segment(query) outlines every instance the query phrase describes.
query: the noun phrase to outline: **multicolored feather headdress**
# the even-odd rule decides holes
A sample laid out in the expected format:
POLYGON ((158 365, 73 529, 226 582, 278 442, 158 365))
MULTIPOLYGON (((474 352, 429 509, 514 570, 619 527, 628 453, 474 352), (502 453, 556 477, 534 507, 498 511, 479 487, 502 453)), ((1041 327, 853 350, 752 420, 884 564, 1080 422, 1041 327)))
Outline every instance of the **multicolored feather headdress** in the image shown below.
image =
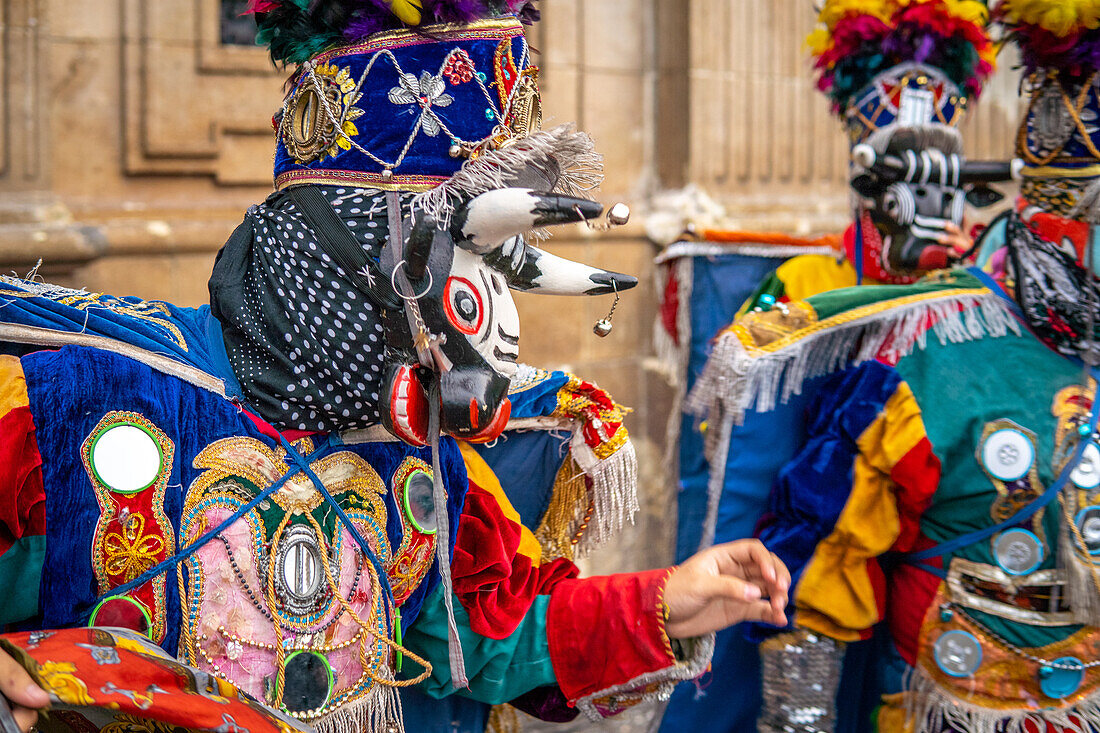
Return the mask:
POLYGON ((820 9, 819 25, 808 39, 818 73, 817 85, 832 101, 834 112, 846 118, 853 143, 863 141, 876 130, 896 123, 911 126, 934 124, 955 126, 970 100, 978 97, 985 81, 993 70, 995 50, 986 29, 990 15, 984 3, 977 0, 826 0, 820 9))
POLYGON ((355 44, 380 31, 409 28, 435 24, 463 24, 478 20, 513 14, 525 22, 534 22, 539 18, 533 0, 251 0, 247 12, 255 14, 258 29, 257 43, 268 46, 273 60, 278 63, 291 64, 302 63, 328 49, 342 45, 355 44))

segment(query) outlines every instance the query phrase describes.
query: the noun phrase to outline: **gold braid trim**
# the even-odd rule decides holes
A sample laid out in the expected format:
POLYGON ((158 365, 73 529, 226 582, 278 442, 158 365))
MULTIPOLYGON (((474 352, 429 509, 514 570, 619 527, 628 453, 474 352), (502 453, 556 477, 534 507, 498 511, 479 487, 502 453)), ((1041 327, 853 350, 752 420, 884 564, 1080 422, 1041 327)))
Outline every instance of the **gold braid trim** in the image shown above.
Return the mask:
POLYGON ((544 558, 566 558, 572 562, 576 545, 584 531, 594 509, 593 499, 589 491, 585 474, 569 454, 556 475, 549 505, 535 533, 536 538, 541 546, 544 558))

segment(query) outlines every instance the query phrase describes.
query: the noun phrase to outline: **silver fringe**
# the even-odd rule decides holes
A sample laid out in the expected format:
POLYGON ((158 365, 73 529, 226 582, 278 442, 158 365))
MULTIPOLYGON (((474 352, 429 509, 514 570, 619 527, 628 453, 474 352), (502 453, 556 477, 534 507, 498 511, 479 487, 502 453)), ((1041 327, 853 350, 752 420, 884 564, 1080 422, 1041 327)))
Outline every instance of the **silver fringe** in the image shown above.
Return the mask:
MULTIPOLYGON (((404 731, 403 714, 400 699, 396 688, 375 684, 370 692, 363 698, 342 706, 337 710, 320 719, 313 724, 317 733, 390 733, 390 731, 404 731)), ((388 665, 381 665, 378 670, 379 674, 388 675, 388 665)))
POLYGON ((593 514, 588 526, 576 546, 576 557, 581 558, 620 533, 628 520, 633 525, 635 513, 640 509, 637 493, 637 457, 633 444, 629 439, 614 453, 606 459, 598 459, 585 442, 579 425, 574 432, 571 447, 573 458, 592 482, 593 514))
POLYGON ((907 714, 915 729, 913 733, 939 733, 944 730, 952 730, 961 733, 1030 733, 1034 730, 1046 730, 1047 723, 1069 733, 1091 733, 1100 727, 1100 694, 1095 694, 1073 705, 1059 708, 1005 710, 981 707, 962 700, 942 688, 918 667, 911 674, 906 697, 907 714))
POLYGON ((876 358, 891 343, 884 356, 896 359, 926 345, 928 320, 935 320, 931 330, 942 344, 977 340, 985 336, 1002 337, 1010 333, 1021 334, 1020 325, 996 294, 966 295, 951 293, 938 298, 927 299, 908 305, 901 305, 811 334, 778 351, 754 355, 749 353, 734 333, 725 333, 719 339, 701 377, 688 396, 685 410, 702 418, 719 407, 740 424, 747 410, 769 411, 799 394, 807 380, 876 358))

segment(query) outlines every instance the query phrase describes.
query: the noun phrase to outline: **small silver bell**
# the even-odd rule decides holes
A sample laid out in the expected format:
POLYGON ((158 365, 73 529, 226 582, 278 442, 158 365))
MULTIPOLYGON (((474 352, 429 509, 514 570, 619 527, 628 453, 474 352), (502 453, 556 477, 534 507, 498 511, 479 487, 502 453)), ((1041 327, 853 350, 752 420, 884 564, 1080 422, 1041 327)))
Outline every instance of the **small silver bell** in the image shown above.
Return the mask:
POLYGON ((383 181, 388 182, 392 181, 393 177, 392 169, 386 168, 382 170, 381 176, 383 181))
POLYGON ((454 143, 449 148, 448 153, 451 158, 457 158, 461 157, 463 153, 463 149, 461 145, 454 143))
POLYGON ((613 325, 609 319, 605 318, 596 322, 593 328, 593 333, 601 338, 609 335, 612 331, 613 325))
POLYGON ((385 733, 402 733, 400 727, 392 721, 386 725, 385 729, 385 733))
POLYGON ((607 219, 610 224, 614 226, 621 226, 627 224, 630 218, 630 209, 628 205, 621 202, 614 204, 607 214, 607 219))

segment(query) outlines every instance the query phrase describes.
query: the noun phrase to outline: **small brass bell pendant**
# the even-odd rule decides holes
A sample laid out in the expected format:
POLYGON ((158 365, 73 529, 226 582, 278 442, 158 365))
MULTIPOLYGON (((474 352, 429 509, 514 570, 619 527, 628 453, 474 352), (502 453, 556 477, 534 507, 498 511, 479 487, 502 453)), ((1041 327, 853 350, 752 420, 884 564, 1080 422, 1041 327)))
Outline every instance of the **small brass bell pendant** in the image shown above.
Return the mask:
POLYGON ((612 322, 612 318, 620 297, 617 291, 617 287, 613 282, 615 297, 612 305, 606 317, 596 322, 593 328, 593 333, 602 338, 608 336, 611 332, 613 327, 612 322))

